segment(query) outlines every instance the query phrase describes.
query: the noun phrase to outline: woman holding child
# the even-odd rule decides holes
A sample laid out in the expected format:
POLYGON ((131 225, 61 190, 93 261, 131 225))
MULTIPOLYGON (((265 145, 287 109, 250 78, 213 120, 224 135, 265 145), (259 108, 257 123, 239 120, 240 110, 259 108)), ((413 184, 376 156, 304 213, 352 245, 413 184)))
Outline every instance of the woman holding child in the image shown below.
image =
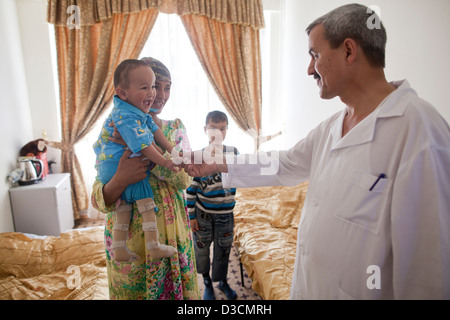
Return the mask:
MULTIPOLYGON (((127 159, 131 152, 126 151, 121 159, 116 173, 112 179, 104 185, 97 179, 94 185, 92 196, 93 206, 98 210, 107 214, 105 230, 105 238, 109 291, 111 299, 128 299, 163 300, 200 299, 200 294, 197 281, 197 273, 195 263, 195 255, 190 228, 189 218, 186 212, 186 204, 183 191, 189 186, 191 180, 187 174, 182 170, 176 173, 158 165, 152 169, 149 179, 154 195, 154 201, 159 209, 157 213, 157 224, 160 242, 176 247, 179 253, 170 258, 154 259, 146 252, 144 236, 142 229, 142 215, 134 208, 129 230, 129 239, 127 245, 130 249, 142 258, 134 262, 126 263, 115 262, 112 258, 112 228, 115 217, 113 213, 120 203, 120 196, 127 186, 146 178, 146 171, 150 162, 141 158, 143 157, 127 159)), ((154 58, 142 58, 152 69, 156 76, 156 96, 151 108, 150 114, 154 121, 163 132, 165 137, 174 145, 180 145, 181 149, 186 150, 190 149, 184 126, 180 119, 170 120, 163 120, 158 117, 170 96, 171 82, 170 72, 164 64, 154 58)), ((120 143, 121 139, 109 137, 110 140, 120 143)), ((170 157, 166 152, 165 157, 170 157)))

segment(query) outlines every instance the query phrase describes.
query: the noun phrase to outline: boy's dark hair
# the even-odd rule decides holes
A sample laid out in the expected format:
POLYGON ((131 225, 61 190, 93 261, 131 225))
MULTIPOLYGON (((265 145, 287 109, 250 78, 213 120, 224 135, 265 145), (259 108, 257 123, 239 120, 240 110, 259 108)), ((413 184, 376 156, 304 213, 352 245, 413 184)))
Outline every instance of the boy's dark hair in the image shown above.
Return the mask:
POLYGON ((123 89, 127 89, 129 86, 129 73, 133 70, 140 66, 150 67, 147 63, 141 60, 133 59, 128 59, 123 61, 117 66, 117 67, 114 74, 114 87, 117 88, 120 84, 123 89))
POLYGON ((216 110, 217 111, 212 111, 207 114, 205 124, 208 125, 209 121, 216 123, 224 121, 226 121, 226 122, 228 126, 228 119, 226 114, 220 111, 216 110))

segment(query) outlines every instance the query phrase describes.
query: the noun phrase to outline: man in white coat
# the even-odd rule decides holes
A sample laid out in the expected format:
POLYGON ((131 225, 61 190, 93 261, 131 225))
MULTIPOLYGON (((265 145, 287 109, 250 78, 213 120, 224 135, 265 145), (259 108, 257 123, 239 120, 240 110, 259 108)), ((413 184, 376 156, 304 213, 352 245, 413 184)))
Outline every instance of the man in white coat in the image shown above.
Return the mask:
POLYGON ((339 97, 347 107, 323 122, 289 150, 271 153, 256 164, 233 159, 223 163, 190 165, 187 170, 194 176, 204 175, 214 171, 223 171, 223 185, 229 187, 245 187, 282 185, 293 186, 309 179, 309 186, 298 231, 296 259, 291 291, 291 299, 450 299, 450 130, 448 124, 430 104, 418 97, 407 81, 387 82, 384 73, 386 34, 384 27, 368 28, 367 19, 372 16, 365 6, 354 4, 340 7, 317 19, 307 29, 311 59, 307 73, 315 78, 323 99, 339 97))

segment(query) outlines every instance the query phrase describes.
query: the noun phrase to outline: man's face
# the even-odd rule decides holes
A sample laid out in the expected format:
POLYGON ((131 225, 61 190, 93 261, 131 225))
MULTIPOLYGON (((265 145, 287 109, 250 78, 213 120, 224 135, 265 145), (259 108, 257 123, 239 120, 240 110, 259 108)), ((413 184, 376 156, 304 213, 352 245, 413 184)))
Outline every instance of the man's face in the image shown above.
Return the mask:
POLYGON ((309 38, 309 53, 311 56, 311 61, 308 67, 307 72, 316 79, 320 90, 320 97, 324 99, 331 99, 339 95, 343 87, 345 76, 343 63, 345 60, 345 55, 342 48, 331 49, 328 41, 324 37, 324 28, 322 24, 319 24, 310 31, 309 38))

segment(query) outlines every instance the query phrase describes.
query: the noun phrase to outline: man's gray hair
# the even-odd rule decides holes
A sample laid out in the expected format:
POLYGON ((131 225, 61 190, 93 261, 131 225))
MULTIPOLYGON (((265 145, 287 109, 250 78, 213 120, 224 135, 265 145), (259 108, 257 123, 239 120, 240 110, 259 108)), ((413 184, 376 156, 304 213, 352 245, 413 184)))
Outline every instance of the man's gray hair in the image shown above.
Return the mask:
POLYGON ((339 7, 320 17, 314 21, 307 27, 306 31, 308 36, 313 28, 320 24, 324 26, 324 33, 325 39, 329 41, 331 48, 337 48, 348 38, 355 40, 358 45, 362 48, 367 59, 372 66, 385 68, 385 51, 387 38, 386 31, 378 16, 374 16, 376 13, 364 6, 359 4, 350 4, 339 7), (373 18, 378 19, 376 27, 370 26, 370 22, 373 18))

